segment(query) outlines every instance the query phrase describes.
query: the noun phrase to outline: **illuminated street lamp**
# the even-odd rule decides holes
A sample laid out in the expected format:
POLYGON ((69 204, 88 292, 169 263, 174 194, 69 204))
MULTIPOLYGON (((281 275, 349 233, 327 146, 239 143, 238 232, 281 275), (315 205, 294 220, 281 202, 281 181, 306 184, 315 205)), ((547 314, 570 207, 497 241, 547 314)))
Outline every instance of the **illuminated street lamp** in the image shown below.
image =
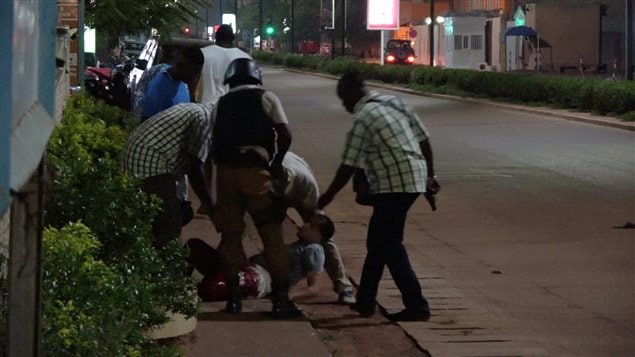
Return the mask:
MULTIPOLYGON (((430 66, 434 66, 434 27, 432 19, 433 18, 429 16, 424 19, 425 24, 429 26, 430 40, 430 50, 429 48, 430 54, 429 53, 430 58, 430 66)), ((439 24, 440 25, 444 23, 446 19, 442 16, 438 16, 436 17, 435 18, 435 24, 439 24)), ((433 11, 433 9, 430 10, 433 11)))

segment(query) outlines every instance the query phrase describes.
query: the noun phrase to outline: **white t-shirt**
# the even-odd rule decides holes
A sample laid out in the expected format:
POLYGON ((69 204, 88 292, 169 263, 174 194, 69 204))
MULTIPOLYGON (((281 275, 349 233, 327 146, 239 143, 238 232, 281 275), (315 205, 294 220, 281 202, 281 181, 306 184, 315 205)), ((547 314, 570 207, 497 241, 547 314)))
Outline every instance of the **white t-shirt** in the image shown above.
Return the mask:
POLYGON ((319 195, 318 185, 310 167, 304 159, 292 152, 288 151, 285 156, 282 163, 283 168, 287 171, 289 183, 285 191, 285 196, 290 207, 299 208, 309 211, 317 210, 317 203, 319 195))
POLYGON ((201 103, 205 104, 212 103, 214 106, 220 98, 229 91, 229 86, 223 84, 225 73, 231 62, 238 58, 247 58, 251 59, 250 55, 238 48, 226 48, 216 45, 211 45, 201 49, 204 56, 204 62, 201 74, 201 86, 197 100, 201 103))

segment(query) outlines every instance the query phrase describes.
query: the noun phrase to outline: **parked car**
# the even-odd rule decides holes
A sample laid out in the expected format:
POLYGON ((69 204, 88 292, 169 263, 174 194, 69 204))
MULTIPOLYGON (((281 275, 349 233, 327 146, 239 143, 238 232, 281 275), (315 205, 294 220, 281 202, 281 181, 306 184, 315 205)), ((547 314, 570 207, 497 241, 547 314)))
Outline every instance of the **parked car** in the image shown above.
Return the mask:
POLYGON ((384 53, 384 57, 385 63, 390 64, 413 64, 416 58, 414 49, 411 46, 410 41, 406 40, 391 39, 387 42, 384 53))

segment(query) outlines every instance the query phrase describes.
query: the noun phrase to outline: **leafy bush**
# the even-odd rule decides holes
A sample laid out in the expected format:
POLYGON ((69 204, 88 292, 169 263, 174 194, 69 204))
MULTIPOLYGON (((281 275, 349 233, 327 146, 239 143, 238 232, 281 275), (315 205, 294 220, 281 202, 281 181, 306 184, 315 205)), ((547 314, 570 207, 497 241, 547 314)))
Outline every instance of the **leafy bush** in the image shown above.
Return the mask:
POLYGON ((137 119, 118 107, 109 105, 102 101, 96 101, 92 96, 78 95, 72 98, 66 105, 64 109, 65 113, 65 120, 72 120, 72 116, 81 115, 82 113, 84 118, 89 117, 94 121, 102 121, 108 125, 115 125, 123 129, 127 132, 130 132, 138 123, 137 119))
POLYGON ((59 230, 51 228, 45 230, 43 243, 44 269, 42 295, 43 293, 44 310, 42 332, 42 346, 47 355, 59 356, 144 356, 151 352, 166 355, 179 355, 175 349, 163 349, 149 342, 142 327, 147 325, 146 311, 137 308, 139 298, 138 285, 134 285, 122 278, 121 272, 97 257, 101 244, 88 227, 80 223, 72 223, 59 230))
POLYGON ((402 65, 394 65, 390 66, 378 66, 375 70, 375 79, 377 79, 387 83, 408 83, 411 76, 412 66, 402 65))
MULTIPOLYGON (((134 311, 134 328, 117 331, 102 331, 104 335, 124 339, 113 343, 123 343, 129 339, 137 340, 148 327, 167 322, 166 311, 179 312, 189 317, 196 314, 198 305, 192 297, 196 294, 193 280, 185 276, 186 265, 185 258, 186 251, 176 242, 159 251, 151 246, 151 219, 158 210, 157 198, 148 196, 140 190, 138 181, 121 171, 119 167, 119 158, 128 133, 124 127, 132 128, 130 119, 123 117, 112 120, 113 109, 95 102, 83 96, 74 96, 70 101, 64 113, 62 122, 53 132, 47 151, 47 167, 51 175, 51 191, 47 200, 45 216, 45 224, 53 229, 62 230, 68 223, 81 221, 92 233, 99 243, 96 247, 90 246, 90 252, 117 280, 117 288, 126 287, 134 291, 134 298, 129 298, 127 290, 111 294, 117 302, 101 294, 86 293, 86 300, 92 295, 93 304, 119 304, 118 308, 134 311)), ((78 305, 61 305, 44 304, 50 308, 59 309, 77 321, 74 315, 78 305)), ((51 300, 67 301, 54 290, 46 296, 51 300)), ((61 262, 53 260, 45 269, 56 269, 61 262)), ((155 349, 154 345, 146 340, 143 349, 155 349)), ((67 234, 62 234, 63 239, 82 230, 73 230, 67 234)), ((104 328, 114 327, 108 324, 104 328)))
POLYGON ((635 111, 631 111, 627 113, 620 116, 623 120, 628 121, 635 121, 635 111))
POLYGON ((336 75, 340 75, 344 73, 348 70, 354 68, 356 62, 341 58, 335 58, 337 59, 329 60, 324 62, 322 68, 325 72, 336 75))
POLYGON ((537 103, 558 107, 597 112, 603 114, 621 115, 629 119, 633 114, 625 114, 635 111, 635 82, 622 82, 580 78, 558 77, 550 77, 537 74, 522 74, 487 72, 481 72, 470 70, 420 66, 384 66, 362 63, 352 59, 340 57, 334 59, 320 58, 319 65, 300 59, 301 55, 270 53, 272 52, 256 51, 253 58, 263 62, 280 64, 285 63, 290 66, 322 71, 331 74, 338 75, 349 69, 354 68, 362 72, 365 78, 379 80, 389 83, 398 83, 423 90, 439 93, 459 93, 466 95, 525 103, 537 103), (285 56, 284 62, 276 57, 285 56))

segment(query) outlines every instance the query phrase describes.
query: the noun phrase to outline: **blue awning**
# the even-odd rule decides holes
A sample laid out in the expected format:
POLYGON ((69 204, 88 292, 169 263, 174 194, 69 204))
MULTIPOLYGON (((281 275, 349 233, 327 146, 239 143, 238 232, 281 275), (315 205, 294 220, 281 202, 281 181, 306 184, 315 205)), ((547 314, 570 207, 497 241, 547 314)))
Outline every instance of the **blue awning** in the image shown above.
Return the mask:
POLYGON ((526 26, 518 26, 507 29, 505 33, 505 36, 521 36, 534 37, 538 36, 538 34, 533 28, 526 26))

